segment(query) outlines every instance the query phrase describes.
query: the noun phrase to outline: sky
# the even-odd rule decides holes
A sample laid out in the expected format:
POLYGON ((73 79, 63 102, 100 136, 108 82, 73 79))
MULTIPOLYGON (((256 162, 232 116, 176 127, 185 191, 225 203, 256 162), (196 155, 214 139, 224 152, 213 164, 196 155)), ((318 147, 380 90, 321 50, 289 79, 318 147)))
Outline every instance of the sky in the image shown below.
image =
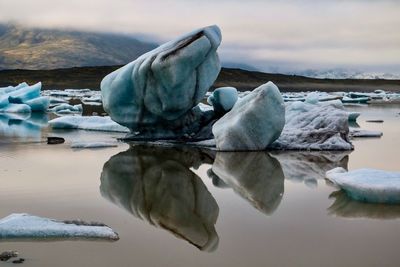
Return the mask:
POLYGON ((400 1, 390 0, 321 0, 317 1, 303 0, 271 1, 265 0, 113 0, 0 0, 0 22, 13 22, 28 26, 51 28, 64 28, 82 30, 136 34, 153 38, 159 42, 168 40, 195 29, 209 25, 216 24, 221 28, 223 39, 219 52, 223 61, 249 65, 264 71, 287 72, 309 69, 328 69, 341 68, 365 71, 400 73, 400 1))

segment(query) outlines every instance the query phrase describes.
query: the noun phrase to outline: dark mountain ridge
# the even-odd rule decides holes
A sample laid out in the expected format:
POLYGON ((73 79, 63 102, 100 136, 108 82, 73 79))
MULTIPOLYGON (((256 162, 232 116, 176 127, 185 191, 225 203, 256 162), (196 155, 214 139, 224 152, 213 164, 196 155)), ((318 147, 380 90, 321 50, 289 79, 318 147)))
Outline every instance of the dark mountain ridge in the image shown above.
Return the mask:
POLYGON ((27 28, 10 24, 0 24, 0 69, 54 69, 75 67, 90 66, 118 65, 128 63, 144 53, 153 49, 158 45, 141 41, 130 36, 118 34, 86 32, 65 30, 42 29, 34 28, 27 28))
MULTIPOLYGON (((271 81, 278 85, 281 91, 359 91, 366 92, 378 89, 395 92, 400 92, 400 80, 375 80, 367 79, 363 80, 355 79, 317 79, 294 75, 274 74, 238 69, 223 68, 212 88, 230 86, 236 87, 239 91, 251 90, 266 82, 271 81)), ((44 89, 91 88, 89 89, 99 90, 101 80, 104 76, 120 67, 120 65, 116 66, 80 67, 62 69, 48 70, 6 70, 0 71, 0 86, 16 85, 24 81, 32 84, 42 80, 44 89)))

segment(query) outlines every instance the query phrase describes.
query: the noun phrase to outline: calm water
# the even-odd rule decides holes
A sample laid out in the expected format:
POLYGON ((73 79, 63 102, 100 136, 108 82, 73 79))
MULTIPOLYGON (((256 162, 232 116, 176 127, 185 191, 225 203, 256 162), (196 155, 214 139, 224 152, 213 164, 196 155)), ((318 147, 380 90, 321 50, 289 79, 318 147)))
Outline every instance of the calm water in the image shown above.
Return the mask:
POLYGON ((46 127, 46 118, 40 117, 29 119, 0 117, 0 217, 21 212, 57 219, 79 219, 104 222, 120 234, 120 240, 116 242, 78 241, 46 242, 0 242, 0 251, 17 250, 29 266, 302 266, 400 266, 400 206, 364 204, 352 201, 341 192, 327 184, 323 175, 325 171, 337 166, 353 169, 367 167, 399 171, 400 129, 400 106, 350 107, 362 113, 358 124, 364 129, 384 131, 383 138, 354 140, 355 150, 350 153, 312 153, 302 152, 280 153, 215 153, 199 150, 132 147, 121 143, 119 147, 96 150, 72 150, 68 144, 73 140, 101 140, 119 137, 119 134, 103 134, 84 131, 63 131, 51 132, 46 127), (47 135, 64 136, 67 144, 49 146, 40 141, 47 135), (384 123, 366 123, 366 119, 383 119, 384 123))

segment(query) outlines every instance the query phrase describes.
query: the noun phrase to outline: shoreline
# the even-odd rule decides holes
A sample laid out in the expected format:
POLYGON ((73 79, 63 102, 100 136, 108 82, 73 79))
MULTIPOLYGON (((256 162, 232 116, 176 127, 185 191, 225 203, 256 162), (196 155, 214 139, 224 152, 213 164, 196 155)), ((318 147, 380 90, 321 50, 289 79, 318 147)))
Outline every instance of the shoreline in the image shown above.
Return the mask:
MULTIPOLYGON (((251 90, 269 81, 273 81, 278 86, 282 92, 292 92, 311 91, 334 92, 338 91, 349 92, 372 92, 377 89, 394 92, 400 92, 400 80, 368 79, 320 79, 294 75, 275 74, 229 68, 222 68, 218 77, 211 89, 219 87, 228 86, 236 87, 240 91, 251 90)), ((93 90, 99 90, 101 80, 109 73, 121 67, 122 66, 100 66, 98 67, 77 67, 61 69, 47 70, 0 70, 0 87, 12 85, 16 85, 24 81, 30 84, 42 81, 43 85, 43 90, 58 89, 89 88, 93 90)))

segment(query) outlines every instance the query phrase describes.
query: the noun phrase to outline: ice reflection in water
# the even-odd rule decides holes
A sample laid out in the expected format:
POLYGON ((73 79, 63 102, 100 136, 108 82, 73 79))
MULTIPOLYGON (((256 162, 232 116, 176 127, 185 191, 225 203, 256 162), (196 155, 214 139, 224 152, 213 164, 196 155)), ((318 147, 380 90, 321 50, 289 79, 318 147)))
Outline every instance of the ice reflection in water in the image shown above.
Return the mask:
POLYGON ((379 204, 371 203, 366 203, 352 200, 351 198, 347 196, 345 192, 341 190, 332 193, 328 198, 334 199, 334 202, 328 209, 329 214, 340 217, 349 218, 359 218, 382 219, 393 219, 400 218, 400 205, 379 204))
POLYGON ((274 212, 280 204, 284 191, 284 175, 280 164, 278 160, 271 156, 266 152, 218 152, 215 159, 212 169, 213 173, 223 180, 223 182, 234 190, 234 191, 247 200, 257 209, 266 214, 270 214, 274 212))
POLYGON ((270 153, 281 162, 285 178, 294 182, 304 182, 304 184, 310 187, 316 187, 318 184, 318 180, 324 179, 326 171, 330 170, 337 167, 341 167, 347 170, 348 162, 348 156, 350 152, 346 151, 275 151, 270 153))
POLYGON ((101 184, 100 189, 102 196, 121 207, 127 210, 135 216, 156 226, 168 230, 178 237, 183 238, 203 251, 212 251, 216 249, 219 240, 215 228, 219 210, 217 203, 199 177, 188 168, 196 168, 205 162, 212 162, 212 158, 198 150, 188 150, 169 148, 135 146, 110 158, 104 165, 101 177, 101 184))
MULTIPOLYGON (((135 216, 153 225, 167 230, 178 237, 186 240, 200 249, 207 251, 214 251, 218 244, 218 237, 215 227, 219 211, 218 205, 200 178, 189 168, 197 168, 203 164, 209 164, 213 167, 206 172, 212 180, 214 185, 221 188, 230 188, 241 197, 247 201, 255 208, 264 214, 271 215, 277 210, 284 196, 285 179, 289 182, 302 182, 307 186, 316 187, 318 182, 325 178, 325 172, 336 167, 348 168, 349 152, 274 151, 268 152, 216 152, 192 148, 172 148, 149 146, 132 146, 127 150, 112 157, 104 164, 101 180, 100 192, 107 199, 130 212, 135 216)), ((399 207, 389 207, 385 205, 378 206, 350 201, 343 192, 331 194, 337 199, 329 209, 331 214, 346 217, 393 218, 400 217, 399 207)))
POLYGON ((22 114, 4 113, 0 113, 0 135, 4 138, 18 138, 18 141, 25 140, 36 141, 40 141, 41 137, 41 129, 47 126, 48 119, 48 115, 45 113, 30 113, 22 114))

